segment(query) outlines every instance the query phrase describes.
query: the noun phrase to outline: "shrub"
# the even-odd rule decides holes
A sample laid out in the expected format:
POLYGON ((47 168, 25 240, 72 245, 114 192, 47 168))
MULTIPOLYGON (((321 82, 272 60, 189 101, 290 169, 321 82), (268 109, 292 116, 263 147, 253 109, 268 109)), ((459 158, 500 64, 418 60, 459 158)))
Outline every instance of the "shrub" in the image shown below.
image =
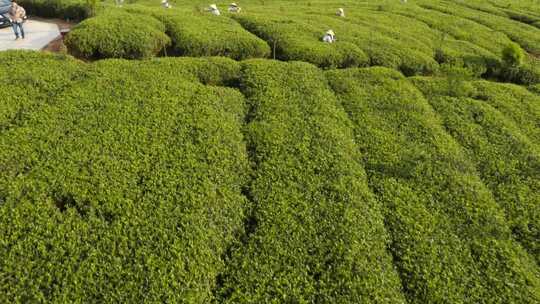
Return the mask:
POLYGON ((533 143, 540 143, 540 110, 538 106, 540 103, 540 96, 530 92, 526 88, 517 85, 497 83, 485 81, 476 81, 472 83, 478 92, 476 98, 480 99, 489 104, 514 122, 520 129, 522 133, 530 138, 533 143))
POLYGON ((379 68, 332 71, 327 73, 329 81, 352 120, 358 145, 363 154, 369 183, 384 207, 383 212, 392 241, 390 247, 410 303, 461 302, 481 302, 488 298, 493 302, 506 302, 533 303, 539 299, 536 291, 539 286, 537 265, 524 250, 512 239, 509 225, 504 219, 503 212, 477 174, 474 165, 461 148, 444 130, 438 118, 420 92, 407 80, 394 71, 379 68), (506 288, 507 284, 512 284, 512 289, 506 288), (508 279, 503 282, 499 280, 503 277, 508 279))
POLYGON ((246 31, 235 21, 229 18, 212 16, 197 16, 182 15, 178 16, 168 16, 162 21, 167 25, 167 30, 173 41, 175 50, 180 54, 186 56, 224 56, 239 60, 250 58, 267 57, 270 55, 270 48, 266 43, 257 37, 246 31))
POLYGON ((464 7, 457 3, 445 2, 422 1, 419 5, 424 8, 431 10, 435 10, 440 12, 470 20, 488 27, 493 30, 499 31, 507 35, 512 40, 516 42, 527 51, 537 54, 540 53, 540 39, 537 32, 539 30, 530 25, 521 23, 507 18, 464 7))
POLYGON ((25 121, 34 113, 55 102, 55 97, 63 91, 69 88, 73 81, 84 77, 84 71, 80 62, 69 56, 56 54, 27 51, 5 51, 0 53, 0 62, 9 73, 1 73, 0 82, 10 87, 3 91, 0 103, 0 133, 25 125, 25 121))
MULTIPOLYGON (((72 82, 68 89, 51 97, 51 105, 33 113, 25 122, 25 127, 0 133, 0 258, 0 298, 7 302, 105 302, 113 300, 120 302, 172 302, 211 303, 217 278, 224 266, 223 259, 235 236, 242 232, 246 201, 241 191, 246 182, 248 171, 247 155, 241 130, 244 114, 243 96, 237 91, 229 88, 212 87, 160 72, 159 67, 143 66, 136 62, 112 60, 101 64, 99 69, 89 71, 85 78, 72 82), (130 62, 138 67, 122 71, 130 62)), ((40 75, 61 74, 62 65, 50 65, 40 75)), ((16 78, 22 69, 13 69, 11 75, 16 78)))
POLYGON ((164 25, 154 18, 147 16, 131 14, 118 11, 112 11, 84 21, 79 24, 70 32, 65 40, 66 45, 71 53, 79 57, 90 59, 111 58, 122 58, 135 59, 148 58, 157 54, 170 44, 170 38, 164 33, 165 29, 164 25))
POLYGON ((19 2, 25 9, 28 15, 38 16, 48 18, 60 18, 75 21, 83 20, 91 16, 95 9, 89 6, 86 0, 19 0, 19 2))
POLYGON ((233 251, 227 270, 222 277, 221 302, 234 303, 263 303, 277 301, 292 303, 375 303, 381 300, 393 303, 403 303, 399 280, 386 250, 386 234, 378 205, 368 189, 363 168, 359 164, 360 156, 355 146, 348 119, 327 86, 323 74, 313 66, 303 63, 285 63, 257 60, 244 63, 241 86, 248 99, 251 120, 246 127, 247 138, 254 162, 254 178, 249 187, 249 195, 253 198, 254 208, 251 223, 252 229, 242 246, 233 251))
POLYGON ((204 84, 217 86, 234 85, 238 83, 240 75, 240 64, 236 61, 227 58, 221 57, 191 58, 193 57, 162 57, 144 61, 134 61, 119 59, 100 60, 91 65, 89 69, 98 74, 94 77, 99 77, 101 69, 105 69, 108 72, 116 71, 121 74, 130 72, 137 75, 131 77, 146 77, 151 78, 153 74, 157 73, 157 77, 164 79, 168 78, 175 79, 181 77, 193 82, 200 82, 204 84))
MULTIPOLYGON (((523 135, 517 125, 500 112, 484 101, 467 98, 453 98, 438 94, 429 89, 424 91, 429 98, 429 102, 443 119, 445 128, 466 150, 469 158, 474 161, 482 179, 494 194, 496 200, 506 212, 506 218, 515 238, 540 262, 540 248, 537 241, 540 237, 540 188, 540 181, 535 178, 535 173, 540 167, 540 150, 532 144, 529 138, 523 135)), ((415 82, 422 90, 426 85, 431 86, 430 80, 426 78, 415 82)))
POLYGON ((177 55, 188 56, 224 56, 237 60, 241 60, 250 58, 267 57, 270 55, 270 48, 265 42, 242 28, 237 22, 232 19, 225 16, 214 16, 197 11, 193 12, 164 11, 160 9, 149 8, 138 6, 128 8, 129 11, 143 14, 149 14, 160 20, 165 24, 167 33, 172 39, 173 48, 177 55))
POLYGON ((247 16, 239 16, 235 18, 245 28, 268 42, 272 49, 273 54, 276 58, 284 60, 303 61, 309 62, 321 67, 328 68, 355 66, 362 66, 368 64, 368 58, 362 50, 353 44, 339 41, 333 44, 326 44, 321 41, 322 35, 328 28, 316 27, 300 22, 277 17, 247 16))
POLYGON ((503 49, 502 54, 502 59, 504 64, 509 67, 518 67, 522 65, 525 56, 524 52, 518 44, 514 43, 510 43, 503 49))

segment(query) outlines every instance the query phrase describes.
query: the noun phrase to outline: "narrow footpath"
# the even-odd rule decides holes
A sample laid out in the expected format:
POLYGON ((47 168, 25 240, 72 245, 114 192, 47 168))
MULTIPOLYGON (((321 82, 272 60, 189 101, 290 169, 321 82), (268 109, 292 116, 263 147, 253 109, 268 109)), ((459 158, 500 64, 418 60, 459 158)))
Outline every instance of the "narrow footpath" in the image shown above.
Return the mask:
POLYGON ((25 39, 15 40, 15 36, 11 27, 0 29, 0 51, 14 49, 24 49, 41 50, 51 42, 60 36, 60 31, 58 25, 54 23, 46 22, 35 20, 29 20, 24 23, 25 39))

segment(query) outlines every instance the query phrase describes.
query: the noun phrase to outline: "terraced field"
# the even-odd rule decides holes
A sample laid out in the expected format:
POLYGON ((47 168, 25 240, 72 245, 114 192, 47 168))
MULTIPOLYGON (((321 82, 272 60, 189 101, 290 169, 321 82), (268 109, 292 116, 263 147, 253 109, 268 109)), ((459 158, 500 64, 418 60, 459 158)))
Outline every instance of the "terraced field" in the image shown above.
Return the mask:
POLYGON ((20 51, 0 52, 0 61, 8 73, 0 73, 0 81, 8 86, 0 103, 0 302, 13 303, 143 303, 540 303, 540 4, 533 0, 415 1, 246 1, 240 14, 226 12, 226 2, 218 3, 223 15, 214 17, 204 10, 209 3, 176 0, 168 10, 149 0, 127 2, 120 8, 111 3, 23 0, 30 13, 82 20, 65 39, 69 54, 20 51), (327 44, 320 40, 327 29, 336 31, 337 43, 327 44), (345 7, 345 18, 334 15, 338 7, 345 7))

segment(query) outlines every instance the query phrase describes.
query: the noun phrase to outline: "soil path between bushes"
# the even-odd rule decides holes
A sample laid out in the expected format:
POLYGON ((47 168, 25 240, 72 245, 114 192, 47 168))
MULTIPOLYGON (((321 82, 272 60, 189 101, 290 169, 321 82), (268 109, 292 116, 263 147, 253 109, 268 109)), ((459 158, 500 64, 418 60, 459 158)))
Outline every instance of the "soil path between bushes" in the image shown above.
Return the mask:
POLYGON ((59 19, 45 19, 35 17, 37 18, 31 18, 23 24, 26 36, 24 40, 23 39, 15 40, 15 36, 11 27, 0 29, 0 51, 14 49, 27 49, 36 50, 59 51, 63 48, 63 44, 61 32, 65 32, 69 31, 73 24, 59 19))

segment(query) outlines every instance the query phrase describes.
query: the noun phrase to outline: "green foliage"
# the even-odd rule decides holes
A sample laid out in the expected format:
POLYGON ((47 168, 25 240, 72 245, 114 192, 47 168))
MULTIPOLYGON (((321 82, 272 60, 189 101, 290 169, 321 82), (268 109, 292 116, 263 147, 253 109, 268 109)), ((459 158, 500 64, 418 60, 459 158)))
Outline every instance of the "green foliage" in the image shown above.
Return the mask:
POLYGON ((164 25, 154 18, 147 16, 125 13, 120 11, 114 10, 86 20, 74 27, 65 39, 65 43, 71 53, 79 57, 90 59, 111 58, 120 58, 137 59, 148 58, 157 54, 170 44, 170 38, 164 33, 165 29, 164 25))
POLYGON ((71 53, 90 60, 108 57, 143 58, 147 60, 109 59, 86 63, 64 55, 22 51, 1 52, 3 90, 0 106, 0 303, 136 302, 171 303, 540 303, 539 249, 540 93, 539 29, 533 24, 540 15, 540 6, 532 0, 414 0, 404 4, 394 0, 332 3, 322 0, 303 2, 256 1, 242 4, 242 14, 228 14, 223 8, 220 18, 203 11, 209 3, 173 2, 173 9, 164 9, 156 1, 128 0, 122 8, 112 8, 113 0, 90 5, 84 0, 22 0, 30 14, 76 19, 86 19, 94 6, 98 15, 77 26, 67 38, 71 53), (337 44, 323 44, 320 37, 328 28, 337 32, 337 44), (235 60, 274 56, 289 63, 259 59, 240 62, 235 60), (306 61, 324 69, 369 66, 383 67, 322 71, 306 61), (333 14, 339 6, 345 7, 347 18, 338 18, 333 14), (517 43, 506 61, 502 51, 513 42, 517 43), (153 58, 162 54, 205 57, 153 58), (478 77, 516 84, 487 82, 478 77))
POLYGON ((215 16, 205 13, 195 12, 185 12, 165 11, 157 9, 153 9, 138 6, 129 8, 129 11, 144 14, 149 14, 160 20, 165 24, 167 33, 171 38, 174 50, 177 55, 186 56, 223 56, 238 60, 261 57, 266 57, 270 56, 270 49, 267 43, 242 28, 238 22, 224 16, 215 16))
POLYGON ((78 61, 69 56, 45 53, 41 53, 28 51, 5 51, 0 53, 0 61, 5 69, 11 72, 0 74, 0 82, 9 86, 9 89, 3 91, 0 106, 0 132, 2 132, 18 126, 24 126, 25 120, 35 112, 39 112, 43 106, 54 103, 54 98, 64 90, 68 89, 74 79, 84 77, 84 71, 78 61))
POLYGON ((250 58, 265 57, 270 56, 270 48, 265 42, 242 28, 237 22, 229 18, 208 15, 204 16, 200 16, 179 15, 177 16, 167 16, 162 20, 167 27, 167 31, 173 41, 174 48, 180 55, 189 56, 224 56, 238 60, 250 58))
MULTIPOLYGON (((0 298, 9 303, 57 302, 163 302, 208 303, 212 301, 217 276, 224 267, 223 257, 235 236, 241 234, 246 203, 241 191, 246 182, 249 168, 241 127, 244 115, 243 97, 237 90, 202 85, 181 73, 172 78, 171 73, 174 62, 161 61, 147 66, 134 62, 115 60, 100 62, 97 66, 81 64, 86 71, 84 77, 70 81, 63 79, 68 72, 63 70, 71 61, 52 57, 47 62, 60 61, 55 65, 29 64, 36 77, 64 82, 65 90, 47 87, 33 91, 38 96, 55 92, 47 103, 25 117, 24 125, 0 131, 0 276, 0 298)), ((10 77, 25 77, 27 66, 20 58, 21 53, 11 53, 14 60, 2 54, 10 66, 10 77)))
MULTIPOLYGON (((469 98, 453 98, 437 94, 433 94, 433 90, 425 90, 431 104, 443 119, 445 128, 466 150, 470 159, 474 160, 481 177, 485 184, 489 187, 497 201, 506 212, 507 221, 516 239, 540 262, 540 247, 537 240, 540 239, 540 180, 536 177, 540 169, 540 150, 521 132, 516 124, 486 102, 469 98)), ((428 80, 424 78, 422 82, 416 82, 421 89, 428 80)))
POLYGON ((514 43, 510 43, 503 49, 502 54, 502 59, 504 64, 509 67, 518 67, 522 65, 524 60, 525 55, 524 52, 518 44, 514 43))
POLYGON ((443 1, 421 0, 418 1, 418 5, 424 8, 437 11, 454 16, 470 20, 505 34, 511 39, 517 43, 526 50, 532 53, 540 54, 540 37, 538 34, 538 29, 532 26, 515 21, 505 17, 499 16, 469 8, 460 5, 458 1, 443 1))
POLYGON ((324 33, 329 28, 316 27, 306 24, 278 17, 246 16, 239 16, 234 18, 246 29, 267 41, 271 48, 273 56, 279 59, 286 60, 304 61, 312 63, 322 67, 328 68, 366 65, 369 60, 363 51, 353 44, 339 41, 333 44, 323 43, 321 39, 324 33))
POLYGON ((475 167, 459 145, 444 130, 439 119, 421 93, 406 79, 394 71, 378 68, 365 69, 352 69, 328 72, 328 79, 353 122, 357 144, 364 153, 364 160, 370 186, 383 206, 385 222, 392 239, 390 247, 410 303, 436 303, 440 302, 459 303, 483 302, 487 299, 493 303, 534 303, 539 301, 539 270, 534 260, 512 239, 510 227, 505 220, 503 212, 477 174, 475 167))
POLYGON ((540 96, 530 92, 524 87, 511 84, 507 84, 484 81, 476 81, 472 83, 477 91, 476 98, 482 100, 501 112, 515 123, 519 127, 523 134, 530 138, 532 142, 539 145, 540 141, 540 96))
POLYGON ((95 10, 97 5, 93 7, 89 6, 88 0, 19 0, 18 3, 24 7, 28 15, 50 18, 60 18, 75 21, 79 21, 90 17, 95 10))
POLYGON ((247 140, 254 160, 254 177, 248 189, 254 204, 251 223, 253 231, 233 254, 223 278, 222 301, 229 303, 266 303, 275 301, 294 303, 404 303, 398 276, 392 265, 390 256, 386 250, 387 237, 380 211, 380 206, 374 199, 367 186, 365 172, 359 164, 360 156, 356 147, 347 117, 326 84, 323 74, 313 66, 303 63, 285 63, 257 60, 244 64, 241 85, 250 105, 250 121, 246 127, 247 140))
POLYGON ((452 96, 456 97, 461 96, 468 96, 474 94, 474 88, 468 81, 474 77, 474 72, 469 68, 457 65, 447 64, 442 64, 440 70, 440 76, 443 76, 446 81, 446 87, 444 90, 448 96, 452 96))

